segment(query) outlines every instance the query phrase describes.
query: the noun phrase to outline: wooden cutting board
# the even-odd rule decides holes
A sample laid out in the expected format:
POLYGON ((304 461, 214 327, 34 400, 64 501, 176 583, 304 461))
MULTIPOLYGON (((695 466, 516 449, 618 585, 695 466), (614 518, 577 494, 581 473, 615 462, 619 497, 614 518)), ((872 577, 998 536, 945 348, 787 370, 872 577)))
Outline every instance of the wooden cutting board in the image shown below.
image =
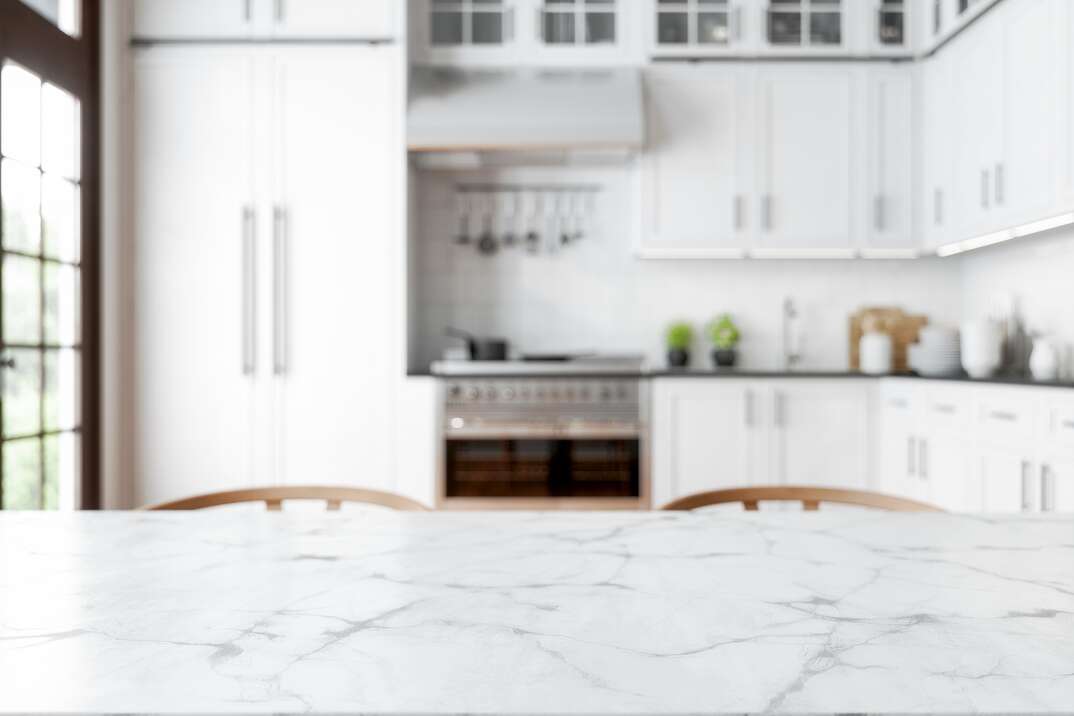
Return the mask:
POLYGON ((908 346, 917 342, 920 329, 928 323, 928 317, 921 315, 909 315, 899 308, 889 307, 870 307, 861 309, 849 317, 849 362, 850 370, 860 370, 859 348, 865 325, 874 321, 878 324, 881 330, 892 336, 893 352, 893 370, 897 373, 909 372, 907 353, 908 346))

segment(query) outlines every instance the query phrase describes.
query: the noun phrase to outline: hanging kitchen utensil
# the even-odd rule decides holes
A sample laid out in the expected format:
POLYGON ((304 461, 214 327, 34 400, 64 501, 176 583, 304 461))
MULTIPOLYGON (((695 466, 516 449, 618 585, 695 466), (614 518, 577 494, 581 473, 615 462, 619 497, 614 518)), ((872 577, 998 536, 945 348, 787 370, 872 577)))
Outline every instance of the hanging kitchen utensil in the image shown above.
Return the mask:
POLYGON ((527 252, 531 254, 537 254, 540 249, 541 238, 538 232, 537 227, 541 217, 541 201, 539 195, 533 194, 530 201, 529 224, 529 229, 525 236, 525 240, 527 252))
POLYGON ((480 338, 468 332, 449 327, 445 331, 445 335, 461 339, 466 342, 470 360, 475 361, 503 361, 507 359, 508 351, 508 341, 498 338, 480 338))
POLYGON ((518 240, 518 236, 516 232, 519 212, 519 197, 517 193, 508 194, 503 197, 504 208, 502 224, 503 232, 501 241, 503 246, 509 248, 514 246, 518 240))
POLYGON ((483 255, 490 256, 496 253, 499 245, 497 240, 492 230, 493 218, 493 201, 489 196, 485 203, 485 210, 483 222, 483 230, 477 242, 478 252, 483 255))

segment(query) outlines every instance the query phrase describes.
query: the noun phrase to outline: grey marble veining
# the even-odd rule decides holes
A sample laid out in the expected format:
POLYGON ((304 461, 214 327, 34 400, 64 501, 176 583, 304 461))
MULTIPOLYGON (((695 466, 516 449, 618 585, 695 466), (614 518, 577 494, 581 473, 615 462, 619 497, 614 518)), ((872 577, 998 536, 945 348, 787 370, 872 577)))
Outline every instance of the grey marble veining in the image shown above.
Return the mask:
POLYGON ((0 514, 0 711, 129 712, 598 713, 1067 712, 1074 710, 1074 517, 1001 518, 849 512, 793 513, 481 513, 223 513, 0 514))

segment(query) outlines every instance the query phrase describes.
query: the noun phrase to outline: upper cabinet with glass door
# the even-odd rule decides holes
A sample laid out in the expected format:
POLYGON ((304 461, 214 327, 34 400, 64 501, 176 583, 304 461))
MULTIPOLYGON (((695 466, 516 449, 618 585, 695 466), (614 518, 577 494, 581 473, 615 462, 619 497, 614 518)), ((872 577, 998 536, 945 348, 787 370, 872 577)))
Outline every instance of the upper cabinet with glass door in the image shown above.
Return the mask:
POLYGON ((419 61, 432 64, 537 65, 575 64, 596 64, 626 61, 630 25, 622 9, 624 0, 418 0, 412 3, 411 26, 419 61))
POLYGON ((755 13, 751 13, 748 0, 654 0, 652 17, 651 52, 654 56, 670 57, 679 56, 709 56, 741 54, 754 51, 757 47, 758 29, 755 13))
POLYGON ((919 0, 922 9, 921 18, 916 22, 921 39, 919 50, 924 53, 930 52, 998 2, 1000 0, 919 0))
POLYGON ((888 56, 909 54, 912 50, 907 22, 909 0, 741 0, 650 0, 649 52, 652 57, 705 57, 709 56, 762 57, 888 56))

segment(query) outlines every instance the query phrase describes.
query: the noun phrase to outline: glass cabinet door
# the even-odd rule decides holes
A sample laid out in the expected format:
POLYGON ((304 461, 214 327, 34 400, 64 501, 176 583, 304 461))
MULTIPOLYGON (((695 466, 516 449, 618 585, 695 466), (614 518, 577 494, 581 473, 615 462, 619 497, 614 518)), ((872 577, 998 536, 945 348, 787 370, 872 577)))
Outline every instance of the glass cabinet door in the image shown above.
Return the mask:
POLYGON ((512 18, 510 10, 506 8, 502 0, 431 0, 431 10, 429 16, 429 44, 434 47, 491 46, 502 46, 510 39, 512 18))
POLYGON ((734 40, 737 8, 733 10, 729 0, 658 0, 656 6, 656 34, 655 41, 658 47, 692 46, 701 47, 729 46, 734 40))
POLYGON ((843 45, 843 9, 841 0, 770 0, 768 7, 767 28, 767 40, 770 45, 776 47, 837 47, 843 45))
POLYGON ((540 37, 546 45, 610 45, 616 43, 616 0, 544 0, 540 12, 540 37))
POLYGON ((880 46, 885 47, 896 48, 905 46, 907 37, 906 28, 906 5, 905 0, 883 0, 877 12, 877 31, 876 40, 880 46))

